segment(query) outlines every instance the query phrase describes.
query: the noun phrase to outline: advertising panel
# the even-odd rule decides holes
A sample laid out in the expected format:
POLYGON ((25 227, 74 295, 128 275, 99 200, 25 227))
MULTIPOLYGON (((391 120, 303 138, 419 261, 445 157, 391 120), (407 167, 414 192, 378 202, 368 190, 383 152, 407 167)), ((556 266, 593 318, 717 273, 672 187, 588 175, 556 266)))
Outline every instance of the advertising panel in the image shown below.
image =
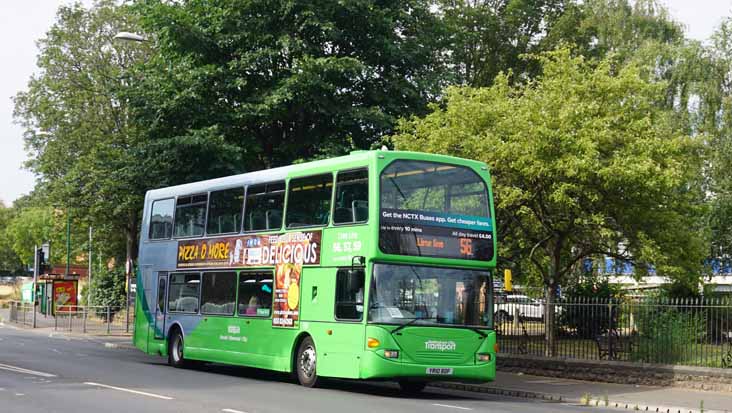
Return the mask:
POLYGON ((237 268, 259 266, 275 266, 282 262, 286 263, 299 262, 304 265, 316 265, 320 263, 321 231, 305 231, 282 234, 234 236, 208 239, 183 240, 178 242, 177 268, 237 268))
POLYGON ((304 231, 281 234, 233 236, 211 239, 178 241, 177 268, 241 268, 257 266, 275 266, 275 273, 272 326, 294 328, 298 326, 300 302, 300 279, 304 265, 316 265, 320 263, 322 231, 304 231))
POLYGON ((382 252, 390 254, 461 259, 471 259, 489 261, 493 258, 492 218, 401 209, 381 208, 380 213, 380 229, 379 244, 382 252))
POLYGON ((53 283, 53 301, 56 311, 74 311, 77 304, 78 306, 76 289, 77 281, 67 281, 55 280, 53 283))

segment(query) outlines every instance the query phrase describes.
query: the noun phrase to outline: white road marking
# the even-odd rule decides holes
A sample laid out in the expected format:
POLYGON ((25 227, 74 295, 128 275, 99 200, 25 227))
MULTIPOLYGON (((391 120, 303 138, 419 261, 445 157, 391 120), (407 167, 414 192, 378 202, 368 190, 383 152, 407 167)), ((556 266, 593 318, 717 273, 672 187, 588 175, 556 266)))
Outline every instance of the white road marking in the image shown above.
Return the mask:
POLYGON ((59 350, 55 349, 51 349, 53 352, 58 353, 60 354, 61 352, 59 350))
POLYGON ((246 412, 237 410, 226 408, 221 410, 223 411, 221 412, 234 413, 248 413, 246 412))
POLYGON ((15 393, 15 396, 24 396, 24 393, 15 393))
POLYGON ((24 374, 28 374, 37 376, 50 378, 51 377, 58 377, 53 374, 36 371, 14 366, 3 364, 0 363, 0 369, 14 372, 24 374))
POLYGON ((464 410, 471 410, 473 409, 459 406, 440 404, 435 403, 432 405, 436 406, 450 408, 464 410))
POLYGON ((130 389, 112 386, 98 383, 90 382, 84 382, 84 384, 92 386, 100 387, 110 389, 141 395, 166 400, 173 400, 173 397, 161 395, 130 389))

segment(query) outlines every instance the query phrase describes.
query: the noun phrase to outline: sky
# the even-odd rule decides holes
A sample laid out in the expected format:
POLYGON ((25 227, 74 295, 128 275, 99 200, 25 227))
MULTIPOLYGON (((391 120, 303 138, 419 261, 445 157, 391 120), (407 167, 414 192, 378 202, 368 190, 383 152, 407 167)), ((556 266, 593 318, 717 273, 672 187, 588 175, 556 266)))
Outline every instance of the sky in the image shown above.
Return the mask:
MULTIPOLYGON (((34 186, 35 176, 21 166, 27 157, 23 144, 21 127, 13 122, 13 106, 12 97, 25 88, 29 79, 37 70, 35 65, 37 52, 35 41, 42 37, 54 21, 57 8, 61 5, 70 3, 70 0, 2 0, 0 4, 0 100, 0 201, 8 205, 22 195, 30 192, 34 186)), ((707 39, 724 17, 732 14, 732 0, 664 0, 671 14, 675 19, 685 25, 688 37, 702 41, 707 39)), ((84 4, 88 5, 93 1, 83 0, 84 4)))

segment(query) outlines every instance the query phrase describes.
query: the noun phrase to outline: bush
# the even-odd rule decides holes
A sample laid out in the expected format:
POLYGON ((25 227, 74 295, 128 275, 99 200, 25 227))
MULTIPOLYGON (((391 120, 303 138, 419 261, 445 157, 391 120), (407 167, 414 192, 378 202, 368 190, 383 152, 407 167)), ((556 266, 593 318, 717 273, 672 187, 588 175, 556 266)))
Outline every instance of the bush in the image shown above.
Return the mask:
MULTIPOLYGON (((587 279, 575 285, 566 290, 565 295, 566 299, 559 305, 561 309, 559 320, 559 325, 569 329, 575 330, 578 337, 591 339, 608 331, 611 323, 611 316, 607 305, 610 299, 618 299, 621 295, 620 291, 616 286, 610 285, 607 280, 587 279)), ((618 306, 613 306, 612 322, 615 327, 617 324, 618 306)))
POLYGON ((632 360, 655 363, 674 364, 681 362, 692 346, 703 340, 706 330, 706 322, 704 314, 687 312, 672 307, 660 306, 654 306, 647 310, 639 312, 635 317, 638 330, 638 339, 632 355, 632 360))
MULTIPOLYGON (((117 269, 112 270, 106 270, 102 272, 93 274, 92 279, 91 297, 89 302, 90 306, 111 307, 110 315, 112 316, 122 308, 125 304, 126 297, 125 286, 125 275, 123 270, 117 269)), ((82 292, 83 299, 82 303, 86 304, 89 293, 89 289, 87 286, 82 292)), ((106 314, 106 308, 98 308, 96 311, 98 316, 102 316, 106 314)))

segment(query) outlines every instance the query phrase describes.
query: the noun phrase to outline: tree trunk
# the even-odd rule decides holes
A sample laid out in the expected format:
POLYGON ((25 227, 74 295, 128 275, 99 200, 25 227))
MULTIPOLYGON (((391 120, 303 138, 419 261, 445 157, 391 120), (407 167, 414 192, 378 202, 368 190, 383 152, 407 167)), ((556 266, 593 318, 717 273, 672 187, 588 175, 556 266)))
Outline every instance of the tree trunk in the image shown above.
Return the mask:
POLYGON ((137 247, 138 239, 138 221, 136 212, 131 212, 128 218, 128 224, 126 233, 126 257, 125 264, 127 277, 133 271, 133 267, 138 255, 137 247))
POLYGON ((550 357, 556 357, 556 323, 555 311, 556 285, 555 281, 552 279, 545 284, 545 305, 544 309, 545 331, 545 339, 546 343, 545 350, 545 356, 550 357))

